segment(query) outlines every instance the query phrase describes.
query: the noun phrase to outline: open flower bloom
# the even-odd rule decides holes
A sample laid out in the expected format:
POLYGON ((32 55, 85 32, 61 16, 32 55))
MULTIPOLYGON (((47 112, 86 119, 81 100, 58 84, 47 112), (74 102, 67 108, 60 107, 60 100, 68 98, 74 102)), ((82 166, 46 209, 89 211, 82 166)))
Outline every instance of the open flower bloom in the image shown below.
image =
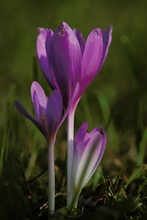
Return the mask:
POLYGON ((63 106, 62 97, 60 91, 56 90, 57 89, 53 90, 52 94, 47 98, 44 91, 40 85, 35 81, 34 81, 31 86, 31 95, 32 101, 34 108, 36 119, 32 117, 18 101, 15 101, 15 104, 20 113, 21 113, 27 118, 32 121, 45 137, 48 141, 55 140, 55 137, 58 129, 61 123, 62 111, 63 106))
POLYGON ((47 80, 52 89, 56 88, 60 90, 62 95, 63 101, 64 106, 67 107, 71 99, 78 84, 79 84, 78 92, 73 102, 73 106, 76 106, 83 93, 92 81, 96 75, 100 70, 104 62, 107 55, 109 46, 111 42, 111 38, 112 26, 109 27, 104 31, 96 27, 88 36, 86 42, 84 40, 80 31, 75 29, 73 30, 69 27, 67 23, 63 22, 58 29, 54 32, 50 29, 39 28, 39 34, 37 40, 37 52, 40 65, 47 80))
POLYGON ((71 176, 72 180, 72 198, 73 196, 72 206, 76 207, 79 195, 84 186, 86 185, 96 170, 102 158, 103 154, 105 150, 106 142, 106 135, 104 130, 102 127, 98 127, 94 129, 89 133, 87 133, 87 129, 88 123, 86 122, 82 124, 82 125, 78 130, 75 137, 74 149, 72 167, 72 172, 71 176))

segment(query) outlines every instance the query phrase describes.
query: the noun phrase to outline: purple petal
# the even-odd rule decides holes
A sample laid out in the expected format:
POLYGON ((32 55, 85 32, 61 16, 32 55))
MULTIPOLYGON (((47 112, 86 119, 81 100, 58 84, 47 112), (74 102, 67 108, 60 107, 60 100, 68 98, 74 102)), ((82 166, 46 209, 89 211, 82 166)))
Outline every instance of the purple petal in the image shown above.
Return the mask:
POLYGON ((24 116, 34 123, 35 125, 46 138, 46 133, 44 128, 42 127, 40 123, 33 118, 22 105, 20 102, 16 101, 15 100, 15 105, 18 111, 24 116))
POLYGON ((104 131, 101 127, 96 128, 98 129, 94 129, 95 131, 93 134, 93 135, 86 146, 79 164, 77 173, 76 178, 76 183, 77 187, 81 187, 81 189, 85 186, 90 179, 94 173, 97 167, 100 162, 104 152, 106 143, 106 135, 104 131))
POLYGON ((81 160, 84 149, 85 144, 84 142, 86 134, 87 136, 87 131, 88 123, 87 121, 83 123, 79 128, 76 133, 74 145, 73 152, 73 158, 72 175, 72 187, 75 188, 75 181, 80 161, 81 160))
POLYGON ((87 132, 88 123, 86 120, 79 128, 77 131, 75 138, 75 143, 78 143, 84 140, 86 132, 87 132))
POLYGON ((50 84, 51 88, 55 88, 54 84, 52 80, 51 73, 50 75, 48 60, 46 50, 46 37, 49 44, 51 38, 53 34, 53 31, 51 30, 49 30, 42 28, 37 29, 39 30, 39 34, 37 40, 37 46, 36 44, 37 49, 37 53, 40 66, 43 72, 45 77, 49 84, 50 84), (47 31, 48 33, 48 38, 47 35, 47 31))
POLYGON ((47 106, 47 117, 46 121, 47 125, 47 129, 49 133, 49 136, 54 135, 57 131, 58 125, 60 121, 62 114, 62 110, 63 106, 61 93, 57 90, 54 90, 48 99, 47 106))
POLYGON ((91 170, 91 175, 89 176, 89 180, 97 168, 101 160, 105 150, 106 144, 106 134, 103 128, 102 127, 98 127, 97 129, 98 135, 101 135, 102 143, 100 148, 99 155, 95 164, 95 166, 93 166, 93 170, 91 170))
POLYGON ((112 26, 109 26, 106 30, 102 32, 103 40, 103 50, 101 62, 99 67, 98 70, 99 71, 103 64, 106 58, 108 51, 112 38, 112 26))
POLYGON ((103 42, 102 36, 102 32, 100 28, 99 30, 98 28, 94 30, 89 34, 89 35, 87 39, 83 56, 82 61, 82 65, 81 69, 82 73, 82 79, 86 78, 85 79, 86 81, 91 82, 92 78, 93 79, 97 72, 98 67, 99 67, 102 56, 103 42))
POLYGON ((80 30, 77 29, 73 29, 74 32, 79 42, 82 53, 83 54, 85 47, 85 41, 80 30))
POLYGON ((51 69, 52 76, 54 83, 56 86, 56 88, 59 88, 62 94, 64 105, 66 106, 72 95, 72 88, 74 89, 80 76, 81 53, 81 51, 79 43, 72 29, 64 22, 61 25, 54 34, 49 45, 47 45, 47 52, 49 59, 50 71, 51 69))
POLYGON ((102 55, 103 42, 101 29, 94 29, 89 35, 87 39, 83 56, 82 61, 82 65, 81 74, 82 74, 81 78, 80 89, 77 99, 80 99, 82 95, 86 89, 90 84, 94 78, 97 73, 97 70, 99 66, 101 61, 102 55))
POLYGON ((45 95, 44 91, 38 82, 34 81, 31 86, 31 93, 32 101, 34 106, 34 110, 36 115, 36 118, 39 120, 41 120, 42 116, 46 113, 47 99, 46 95, 45 95))
POLYGON ((88 43, 88 38, 86 42, 87 48, 87 53, 86 50, 86 46, 85 48, 85 52, 84 50, 85 58, 83 55, 82 64, 82 79, 80 87, 80 90, 77 98, 79 98, 80 99, 83 93, 92 81, 96 75, 99 71, 103 64, 107 55, 108 51, 111 41, 112 37, 111 32, 112 34, 112 27, 110 26, 109 28, 102 32, 101 31, 100 29, 96 29, 96 31, 100 37, 99 40, 95 40, 96 36, 94 30, 90 34, 88 37, 90 42, 88 45, 87 41, 88 43), (87 59, 92 60, 91 65, 89 65, 90 63, 91 62, 87 59), (97 44, 97 47, 94 46, 92 45, 97 44), (87 64, 90 67, 88 68, 87 69, 87 64), (91 72, 90 70, 91 67, 91 72), (93 59, 93 55, 94 57, 93 59))
MULTIPOLYGON (((73 180, 75 180, 77 173, 77 172, 79 165, 80 162, 84 151, 85 149, 86 144, 87 146, 88 139, 85 143, 85 140, 87 135, 87 131, 88 123, 87 121, 83 123, 77 131, 75 138, 73 153, 74 157, 73 155, 73 161, 72 176, 73 180)), ((73 184, 74 186, 74 183, 73 184)))

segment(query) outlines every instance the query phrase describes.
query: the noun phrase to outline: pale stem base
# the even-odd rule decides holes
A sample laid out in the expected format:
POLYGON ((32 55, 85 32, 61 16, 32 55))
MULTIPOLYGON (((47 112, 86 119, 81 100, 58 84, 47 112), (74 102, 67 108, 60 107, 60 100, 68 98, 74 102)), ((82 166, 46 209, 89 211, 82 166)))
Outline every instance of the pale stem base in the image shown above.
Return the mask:
POLYGON ((73 153, 74 136, 74 119, 75 111, 73 108, 69 113, 67 120, 67 146, 68 144, 67 149, 67 206, 71 206, 72 198, 72 186, 71 173, 72 169, 73 153))
POLYGON ((48 148, 48 207, 49 215, 53 214, 55 210, 55 176, 54 159, 54 142, 50 142, 48 148))
POLYGON ((73 196, 71 204, 71 207, 76 208, 77 208, 79 197, 80 193, 75 193, 73 196))

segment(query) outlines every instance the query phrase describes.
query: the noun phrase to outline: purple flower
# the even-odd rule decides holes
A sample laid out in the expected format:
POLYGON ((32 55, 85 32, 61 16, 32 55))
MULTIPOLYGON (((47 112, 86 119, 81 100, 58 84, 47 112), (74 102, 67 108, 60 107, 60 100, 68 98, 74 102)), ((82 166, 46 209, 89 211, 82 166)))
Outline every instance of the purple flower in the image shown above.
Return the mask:
POLYGON ((54 140, 58 129, 61 124, 62 111, 63 105, 62 101, 62 97, 59 91, 55 89, 49 97, 47 98, 44 91, 40 85, 35 81, 34 81, 31 86, 31 96, 35 114, 36 115, 36 119, 32 117, 22 105, 17 101, 15 101, 15 104, 20 113, 21 113, 27 118, 33 122, 45 137, 46 137, 47 141, 54 140))
POLYGON ((39 34, 37 40, 37 52, 40 65, 46 78, 52 89, 56 88, 60 90, 62 95, 63 101, 64 106, 67 107, 73 95, 76 87, 79 83, 78 92, 73 102, 73 106, 76 106, 83 93, 92 81, 96 75, 100 70, 106 58, 111 40, 112 26, 109 27, 104 31, 96 27, 88 36, 86 42, 84 40, 80 31, 75 29, 73 30, 69 27, 67 23, 63 22, 57 30, 53 34, 53 31, 49 29, 39 28, 39 34))
POLYGON ((74 150, 73 154, 72 171, 71 177, 72 179, 72 190, 73 206, 76 206, 79 195, 84 186, 86 185, 96 170, 102 158, 103 154, 105 150, 106 142, 106 135, 104 130, 102 127, 98 127, 94 129, 89 133, 87 133, 87 131, 88 123, 86 122, 82 124, 82 125, 78 130, 75 137, 74 150))

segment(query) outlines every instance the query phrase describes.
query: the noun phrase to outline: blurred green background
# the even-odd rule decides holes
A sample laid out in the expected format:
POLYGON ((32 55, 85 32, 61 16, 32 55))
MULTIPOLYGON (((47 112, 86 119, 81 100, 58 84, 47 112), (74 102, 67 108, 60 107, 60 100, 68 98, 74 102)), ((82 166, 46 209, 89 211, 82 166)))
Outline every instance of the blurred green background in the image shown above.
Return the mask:
MULTIPOLYGON (((15 99, 19 98, 24 103, 31 106, 29 89, 33 79, 37 79, 47 88, 46 83, 40 72, 34 76, 34 59, 36 55, 36 49, 37 27, 47 27, 55 30, 62 21, 66 21, 71 27, 75 27, 81 30, 85 39, 91 30, 95 27, 100 27, 104 29, 110 25, 113 25, 113 40, 105 63, 100 73, 85 93, 77 111, 78 125, 80 125, 84 120, 88 119, 90 124, 90 129, 98 124, 104 125, 107 121, 110 113, 112 115, 114 126, 117 132, 122 136, 129 132, 133 135, 137 126, 145 127, 147 123, 146 110, 147 112, 146 95, 147 90, 146 86, 147 76, 146 72, 147 68, 146 61, 147 46, 146 41, 147 35, 146 26, 147 16, 146 12, 147 8, 147 4, 146 0, 126 0, 114 0, 110 1, 106 0, 78 0, 72 1, 68 0, 44 0, 40 1, 32 0, 16 0, 10 1, 6 0, 0 2, 0 52, 0 107, 1 111, 0 118, 0 124, 4 124, 4 117, 6 110, 6 105, 8 94, 12 92, 10 90, 15 86, 16 95, 15 99)), ((112 144, 117 146, 117 142, 112 144)))
MULTIPOLYGON (((2 176, 0 186, 1 201, 4 206, 0 206, 2 211, 6 209, 8 201, 10 202, 14 195, 17 197, 17 191, 14 183, 14 194, 8 190, 8 197, 2 194, 5 187, 5 183, 11 181, 16 174, 17 177, 23 174, 27 180, 47 168, 47 161, 46 154, 47 150, 45 140, 33 125, 17 112, 13 103, 14 99, 20 100, 33 115, 32 106, 30 96, 30 85, 34 79, 39 81, 49 95, 50 91, 41 71, 36 61, 36 51, 37 27, 46 27, 54 30, 59 26, 62 21, 66 21, 73 29, 75 27, 81 30, 85 39, 92 29, 96 27, 100 27, 104 29, 111 25, 113 26, 113 37, 107 58, 99 74, 84 94, 79 104, 76 114, 75 125, 76 129, 87 119, 89 123, 89 131, 98 125, 104 126, 107 132, 107 148, 103 159, 103 163, 106 169, 112 168, 109 164, 114 164, 121 168, 128 167, 131 169, 130 162, 138 165, 147 162, 146 152, 147 134, 147 85, 147 31, 146 27, 147 17, 147 0, 141 0, 51 0, 6 0, 0 2, 0 110, 0 142, 1 146, 0 151, 0 171, 4 168, 4 176, 2 176), (6 202, 2 202, 5 197, 6 202), (11 175, 8 174, 10 170, 11 175)), ((56 152, 57 166, 60 166, 61 159, 65 157, 66 125, 63 125, 59 133, 56 145, 56 152)), ((46 190, 47 180, 42 177, 43 179, 36 187, 36 193, 41 188, 42 198, 46 190)), ((16 207, 12 204, 10 216, 16 207)))

